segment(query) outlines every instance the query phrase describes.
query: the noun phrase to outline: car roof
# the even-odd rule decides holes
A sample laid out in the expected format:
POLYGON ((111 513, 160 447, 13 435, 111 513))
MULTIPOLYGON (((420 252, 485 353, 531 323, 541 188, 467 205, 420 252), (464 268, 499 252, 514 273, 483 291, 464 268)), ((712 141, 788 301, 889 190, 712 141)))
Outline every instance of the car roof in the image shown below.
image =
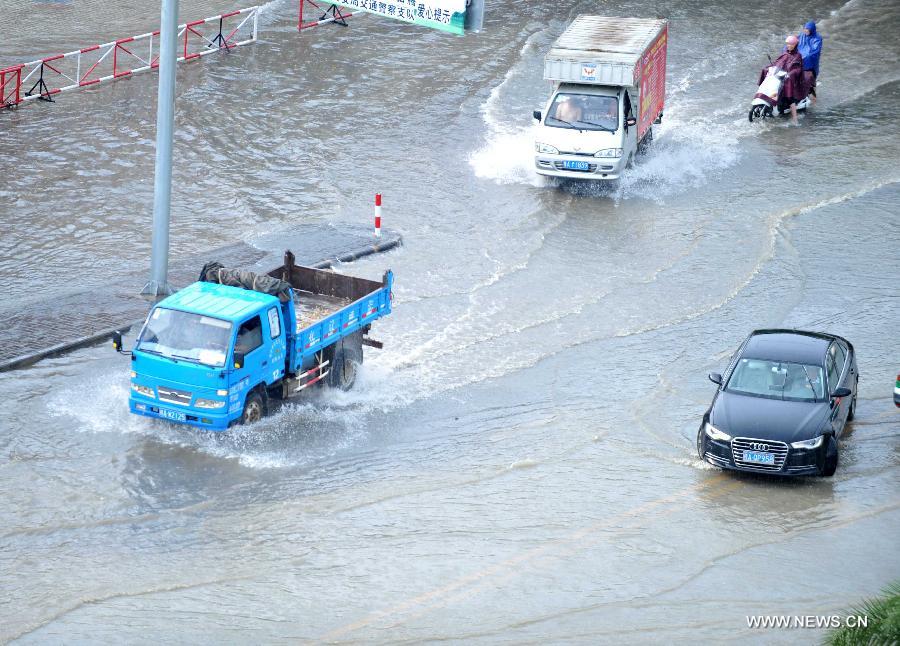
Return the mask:
POLYGON ((259 292, 231 286, 205 282, 195 282, 161 301, 158 306, 227 320, 234 322, 241 322, 252 313, 270 305, 277 305, 279 302, 277 297, 259 292))
POLYGON ((825 355, 830 343, 839 337, 823 333, 784 329, 755 330, 749 337, 743 350, 742 357, 756 359, 800 363, 823 366, 825 355))

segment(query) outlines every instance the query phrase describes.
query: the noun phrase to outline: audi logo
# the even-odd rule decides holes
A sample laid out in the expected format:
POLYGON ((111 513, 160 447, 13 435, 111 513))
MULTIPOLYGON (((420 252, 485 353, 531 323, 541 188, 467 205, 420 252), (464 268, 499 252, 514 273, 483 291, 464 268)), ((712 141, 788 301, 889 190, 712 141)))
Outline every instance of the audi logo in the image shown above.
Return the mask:
POLYGON ((768 451, 769 449, 769 445, 765 443, 752 443, 751 445, 754 450, 763 451, 768 451))

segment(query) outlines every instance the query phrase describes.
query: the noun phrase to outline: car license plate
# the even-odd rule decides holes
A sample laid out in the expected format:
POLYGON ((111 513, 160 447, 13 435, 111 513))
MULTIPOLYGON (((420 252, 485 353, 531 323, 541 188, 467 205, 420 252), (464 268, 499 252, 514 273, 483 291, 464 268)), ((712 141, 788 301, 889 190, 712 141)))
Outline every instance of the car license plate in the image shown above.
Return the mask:
POLYGON ((159 408, 159 415, 165 418, 176 421, 182 422, 186 421, 186 417, 185 413, 159 408))
POLYGON ((589 170, 589 163, 584 161, 564 161, 563 165, 565 169, 570 170, 585 171, 589 170))
POLYGON ((773 453, 769 453, 752 451, 744 451, 743 458, 745 462, 751 462, 760 464, 771 465, 775 465, 775 456, 773 453))

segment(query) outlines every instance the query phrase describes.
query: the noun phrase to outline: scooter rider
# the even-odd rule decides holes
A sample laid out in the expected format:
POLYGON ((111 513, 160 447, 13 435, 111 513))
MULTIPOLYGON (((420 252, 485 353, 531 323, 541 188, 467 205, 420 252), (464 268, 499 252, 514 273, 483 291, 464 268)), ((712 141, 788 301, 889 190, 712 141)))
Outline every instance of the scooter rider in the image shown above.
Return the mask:
MULTIPOLYGON (((786 72, 787 76, 784 80, 781 91, 781 100, 789 105, 793 124, 797 125, 797 103, 806 97, 805 84, 803 80, 803 59, 797 48, 799 40, 795 35, 789 35, 785 41, 786 45, 783 53, 772 63, 775 67, 786 72)), ((765 77, 766 70, 764 69, 760 77, 760 84, 765 77)))
POLYGON ((811 72, 812 78, 809 84, 813 103, 816 101, 815 85, 819 72, 819 61, 822 48, 822 38, 817 32, 816 23, 810 19, 804 26, 803 32, 798 35, 798 44, 797 48, 803 59, 803 67, 805 72, 811 72))

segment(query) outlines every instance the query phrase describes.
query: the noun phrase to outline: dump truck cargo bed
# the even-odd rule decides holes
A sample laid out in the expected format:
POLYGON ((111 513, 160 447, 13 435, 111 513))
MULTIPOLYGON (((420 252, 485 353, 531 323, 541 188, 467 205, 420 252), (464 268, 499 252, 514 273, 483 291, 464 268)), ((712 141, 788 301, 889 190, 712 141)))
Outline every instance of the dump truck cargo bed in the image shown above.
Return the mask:
POLYGON ((269 272, 269 276, 286 281, 292 286, 296 316, 295 333, 297 337, 290 354, 290 370, 297 370, 304 364, 304 360, 341 339, 367 329, 372 322, 391 311, 392 272, 386 272, 382 282, 337 273, 333 271, 296 265, 292 254, 288 251, 283 265, 269 272))

